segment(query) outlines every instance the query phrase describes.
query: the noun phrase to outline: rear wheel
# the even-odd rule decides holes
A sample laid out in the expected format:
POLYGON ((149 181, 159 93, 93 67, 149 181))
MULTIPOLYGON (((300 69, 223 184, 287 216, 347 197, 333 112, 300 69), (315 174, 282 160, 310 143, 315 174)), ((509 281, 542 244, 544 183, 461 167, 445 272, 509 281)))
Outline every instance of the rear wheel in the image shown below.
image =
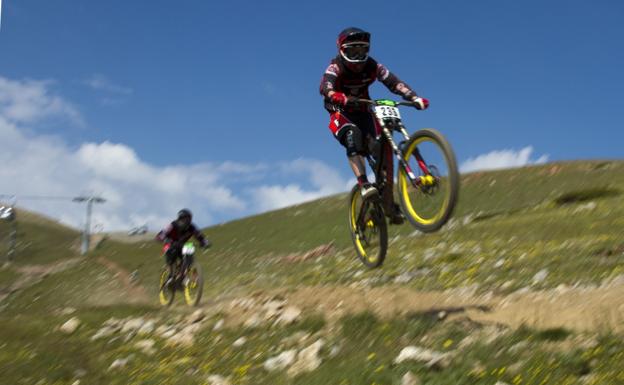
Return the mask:
POLYGON ((199 303, 202 296, 203 290, 203 274, 200 265, 194 262, 190 266, 184 281, 184 287, 185 299, 187 304, 193 306, 197 306, 199 303))
POLYGON ((423 129, 414 134, 403 148, 403 158, 408 164, 417 181, 411 179, 403 166, 399 173, 399 192, 400 200, 404 213, 412 225, 423 232, 434 232, 443 226, 449 219, 454 209, 459 190, 459 176, 455 156, 452 149, 444 137, 438 131, 431 129, 423 129))
POLYGON ((170 306, 174 299, 175 292, 175 288, 173 284, 166 285, 169 276, 169 269, 166 264, 162 270, 160 277, 159 290, 159 298, 161 305, 166 306, 170 306))
POLYGON ((359 259, 367 266, 372 268, 380 266, 383 262, 385 258, 387 249, 387 226, 379 198, 369 199, 364 201, 360 192, 360 188, 357 184, 351 191, 349 198, 349 226, 353 242, 359 259))

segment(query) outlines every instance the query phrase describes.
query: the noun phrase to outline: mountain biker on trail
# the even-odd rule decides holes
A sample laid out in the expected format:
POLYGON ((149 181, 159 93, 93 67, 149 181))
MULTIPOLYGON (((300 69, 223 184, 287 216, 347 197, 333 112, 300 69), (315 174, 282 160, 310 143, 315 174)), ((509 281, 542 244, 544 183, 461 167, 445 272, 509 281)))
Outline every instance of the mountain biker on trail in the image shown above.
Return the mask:
MULTIPOLYGON (((173 277, 173 271, 175 263, 178 258, 182 258, 182 248, 193 236, 197 239, 202 247, 210 247, 210 243, 192 222, 192 214, 190 210, 186 209, 181 209, 177 215, 177 219, 173 221, 164 229, 157 233, 156 240, 165 243, 165 259, 169 269, 169 274, 168 283, 173 277)), ((188 265, 192 261, 183 261, 187 266, 183 266, 181 271, 185 271, 188 265)))
MULTIPOLYGON (((357 179, 364 199, 379 193, 377 189, 367 180, 365 158, 368 153, 369 143, 374 140, 379 131, 376 121, 366 106, 355 103, 356 98, 370 99, 368 88, 375 80, 379 80, 392 92, 401 96, 406 100, 416 102, 416 109, 423 110, 429 106, 428 100, 419 96, 406 84, 393 74, 382 64, 378 63, 368 55, 370 46, 370 33, 351 26, 340 33, 337 40, 338 54, 326 69, 321 80, 320 92, 324 97, 325 108, 330 114, 329 127, 335 138, 345 147, 349 163, 357 179)), ((386 171, 387 182, 383 198, 386 211, 392 223, 399 224, 403 222, 403 217, 398 206, 394 201, 392 189, 393 183, 393 160, 391 151, 388 147, 385 155, 387 156, 386 171)))

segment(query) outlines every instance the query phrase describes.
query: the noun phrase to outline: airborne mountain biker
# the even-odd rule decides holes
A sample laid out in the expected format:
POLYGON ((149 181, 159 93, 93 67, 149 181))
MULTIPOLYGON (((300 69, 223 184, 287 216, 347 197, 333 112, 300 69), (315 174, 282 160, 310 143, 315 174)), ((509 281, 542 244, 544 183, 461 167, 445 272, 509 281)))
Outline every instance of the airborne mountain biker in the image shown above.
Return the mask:
MULTIPOLYGON (((164 229, 157 233, 156 240, 163 242, 166 246, 165 259, 169 269, 169 274, 168 283, 173 277, 173 270, 175 263, 178 258, 182 258, 182 246, 194 236, 200 242, 201 247, 209 247, 210 243, 197 228, 192 222, 192 214, 190 210, 186 209, 181 209, 177 215, 177 219, 173 221, 164 229)), ((188 266, 183 266, 181 271, 185 271, 188 266)), ((187 264, 192 261, 185 261, 187 264)))
MULTIPOLYGON (((375 138, 378 129, 375 119, 365 106, 360 106, 353 102, 356 98, 370 99, 368 88, 375 80, 379 80, 392 92, 401 96, 406 100, 416 102, 416 108, 422 110, 428 107, 428 100, 420 97, 406 84, 393 74, 382 64, 378 63, 368 55, 370 44, 370 34, 358 28, 353 27, 343 30, 339 35, 337 41, 338 54, 326 69, 320 84, 320 93, 324 96, 325 108, 330 114, 329 127, 335 137, 346 149, 348 160, 360 186, 362 196, 366 198, 378 193, 376 189, 367 179, 365 161, 369 141, 375 138)), ((391 151, 387 151, 386 155, 389 160, 386 164, 387 188, 385 188, 383 198, 387 214, 393 223, 402 223, 403 219, 399 208, 394 202, 392 190, 393 180, 393 163, 391 151)))

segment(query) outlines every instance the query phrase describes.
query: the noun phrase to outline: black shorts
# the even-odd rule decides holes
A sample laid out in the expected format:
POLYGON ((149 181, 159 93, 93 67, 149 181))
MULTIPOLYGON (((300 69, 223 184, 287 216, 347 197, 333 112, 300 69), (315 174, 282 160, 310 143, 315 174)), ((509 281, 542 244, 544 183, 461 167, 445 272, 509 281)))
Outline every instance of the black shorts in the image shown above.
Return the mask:
POLYGON ((342 122, 340 129, 335 134, 336 137, 343 146, 345 146, 344 140, 346 131, 349 125, 355 125, 359 129, 362 134, 363 139, 367 139, 369 137, 376 138, 376 131, 374 118, 370 112, 356 111, 354 112, 341 112, 340 114, 342 118, 347 120, 342 122))

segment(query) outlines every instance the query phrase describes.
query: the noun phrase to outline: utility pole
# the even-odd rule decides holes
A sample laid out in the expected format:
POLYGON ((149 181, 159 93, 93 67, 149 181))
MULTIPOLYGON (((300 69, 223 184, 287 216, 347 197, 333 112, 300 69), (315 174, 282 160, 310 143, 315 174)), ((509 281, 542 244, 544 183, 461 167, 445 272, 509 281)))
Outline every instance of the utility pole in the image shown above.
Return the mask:
POLYGON ((85 255, 89 250, 90 236, 90 224, 91 220, 92 208, 93 203, 103 203, 107 201, 101 197, 89 196, 80 196, 72 199, 75 202, 80 203, 85 202, 87 203, 86 212, 86 221, 82 236, 81 255, 85 255))

